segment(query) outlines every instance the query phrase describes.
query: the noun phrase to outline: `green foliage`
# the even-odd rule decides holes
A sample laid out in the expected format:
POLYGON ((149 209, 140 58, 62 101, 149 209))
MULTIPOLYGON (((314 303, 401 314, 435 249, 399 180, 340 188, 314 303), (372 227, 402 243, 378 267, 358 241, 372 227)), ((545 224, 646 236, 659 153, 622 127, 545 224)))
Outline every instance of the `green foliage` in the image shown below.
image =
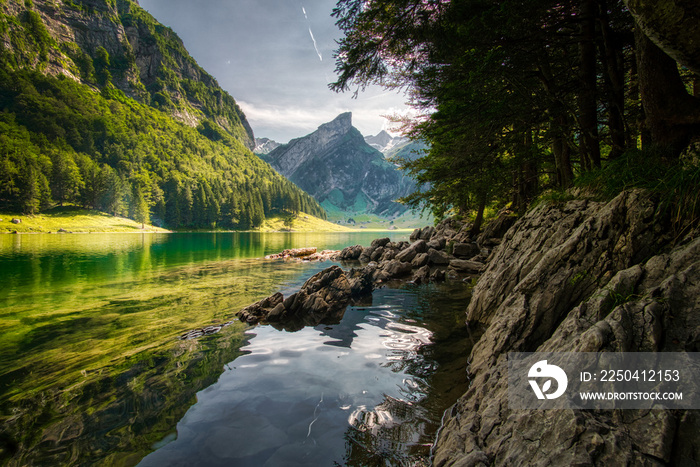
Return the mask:
POLYGON ((534 207, 542 203, 548 203, 561 204, 576 198, 567 190, 559 189, 552 189, 546 191, 542 193, 531 203, 531 207, 534 207))
POLYGON ((93 58, 93 65, 98 84, 104 86, 112 81, 112 76, 110 70, 110 59, 108 51, 104 47, 100 46, 96 49, 94 60, 93 58))
MULTIPOLYGON (((175 121, 166 114, 128 98, 119 90, 108 86, 98 93, 69 79, 45 76, 37 72, 0 69, 0 131, 0 209, 31 212, 49 205, 51 201, 78 204, 118 215, 129 214, 141 223, 152 217, 172 228, 258 228, 267 216, 287 212, 304 211, 325 219, 325 213, 315 201, 255 156, 236 139, 222 131, 215 142, 195 129, 175 121)), ((216 124, 209 121, 208 128, 213 131, 216 124)))
POLYGON ((86 30, 75 36, 79 44, 65 43, 58 45, 43 23, 41 14, 28 4, 19 12, 5 8, 0 15, 0 35, 9 38, 10 46, 0 50, 0 60, 7 69, 17 70, 21 68, 46 70, 51 52, 51 65, 61 64, 84 83, 99 86, 108 99, 117 99, 115 89, 134 97, 143 103, 171 113, 185 113, 215 122, 216 129, 247 144, 252 144, 252 133, 241 110, 231 96, 220 88, 216 80, 205 72, 188 53, 179 37, 169 28, 162 25, 135 3, 128 1, 121 2, 109 1, 93 4, 63 0, 63 6, 75 11, 70 15, 101 16, 108 17, 116 27, 123 26, 137 29, 140 44, 154 51, 156 74, 142 74, 136 64, 136 55, 128 40, 117 41, 113 38, 94 37, 94 31, 86 30))

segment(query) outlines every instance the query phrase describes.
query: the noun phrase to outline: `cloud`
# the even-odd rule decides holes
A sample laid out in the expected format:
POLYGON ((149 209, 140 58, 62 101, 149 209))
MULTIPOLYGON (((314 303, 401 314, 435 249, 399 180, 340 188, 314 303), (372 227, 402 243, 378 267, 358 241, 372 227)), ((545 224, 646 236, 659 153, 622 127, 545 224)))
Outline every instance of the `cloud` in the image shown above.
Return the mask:
POLYGON ((335 118, 339 113, 332 109, 313 109, 290 106, 268 105, 264 105, 255 104, 239 100, 238 103, 253 128, 274 128, 285 129, 287 134, 290 130, 298 132, 293 132, 294 137, 303 136, 315 130, 318 126, 335 118))
MULTIPOLYGON (((396 135, 396 125, 391 123, 384 117, 400 113, 404 108, 396 102, 377 100, 368 106, 366 102, 356 100, 343 99, 341 95, 338 99, 330 99, 315 107, 298 106, 285 104, 265 104, 253 103, 239 100, 238 103, 245 114, 257 137, 269 137, 280 142, 285 142, 291 139, 304 136, 316 130, 319 126, 332 120, 340 114, 349 111, 353 113, 353 125, 365 136, 377 134, 382 128, 396 135)), ((389 94, 384 98, 395 100, 396 96, 389 94)))

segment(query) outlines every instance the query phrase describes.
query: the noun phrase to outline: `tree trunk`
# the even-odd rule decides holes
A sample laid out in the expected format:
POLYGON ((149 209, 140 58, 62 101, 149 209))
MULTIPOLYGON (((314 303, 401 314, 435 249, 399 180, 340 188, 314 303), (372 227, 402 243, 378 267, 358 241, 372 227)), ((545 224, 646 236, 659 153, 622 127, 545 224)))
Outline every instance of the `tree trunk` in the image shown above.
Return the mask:
POLYGON ((626 129, 624 114, 625 96, 625 77, 622 41, 615 33, 610 26, 606 0, 600 0, 600 21, 602 37, 602 61, 605 79, 608 116, 608 123, 611 139, 611 151, 608 159, 618 158, 624 152, 628 145, 628 137, 626 129))
POLYGON ((700 100, 688 94, 679 73, 676 62, 655 45, 638 27, 635 32, 640 91, 645 117, 644 125, 649 132, 652 144, 668 150, 670 155, 677 156, 687 144, 691 136, 700 134, 700 100))
POLYGON ((700 41, 697 37, 700 33, 700 2, 696 0, 624 0, 637 23, 645 35, 649 38, 667 54, 687 68, 700 76, 700 41))
POLYGON ((472 238, 476 237, 480 232, 484 217, 484 213, 486 205, 486 196, 482 195, 479 195, 479 204, 477 210, 476 217, 473 225, 468 235, 472 238))
POLYGON ((568 143, 569 135, 568 125, 566 123, 566 117, 563 115, 559 115, 551 122, 550 127, 555 135, 552 145, 552 151, 554 155, 557 174, 557 183, 560 188, 568 188, 572 185, 573 179, 573 174, 570 155, 570 147, 568 143))
POLYGON ((581 0, 580 15, 581 15, 579 51, 580 57, 580 72, 581 88, 579 94, 579 121, 582 135, 581 142, 581 154, 583 169, 588 170, 595 167, 600 167, 600 150, 598 132, 596 88, 597 75, 596 68, 595 22, 597 7, 595 0, 581 0))

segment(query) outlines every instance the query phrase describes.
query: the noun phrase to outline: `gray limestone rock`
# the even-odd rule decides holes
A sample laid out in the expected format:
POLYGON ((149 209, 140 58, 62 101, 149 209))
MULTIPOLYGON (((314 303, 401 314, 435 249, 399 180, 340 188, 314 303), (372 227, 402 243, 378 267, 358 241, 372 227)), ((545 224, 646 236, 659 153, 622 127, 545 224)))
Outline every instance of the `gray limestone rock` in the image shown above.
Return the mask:
POLYGON ((463 272, 470 274, 477 274, 482 272, 485 268, 485 264, 475 261, 458 259, 454 259, 449 262, 450 267, 458 271, 463 272))
POLYGON ((411 263, 414 268, 420 268, 427 265, 429 260, 429 257, 427 253, 420 253, 415 256, 411 263))
POLYGON ((486 326, 470 355, 471 387, 445 415, 444 423, 434 449, 434 466, 460 465, 693 465, 700 457, 700 418, 687 411, 573 411, 515 411, 508 408, 507 353, 521 351, 595 352, 672 352, 697 351, 700 345, 700 237, 671 249, 655 215, 657 206, 645 192, 635 190, 624 192, 607 204, 576 199, 562 204, 540 205, 518 220, 505 236, 476 285, 467 311, 469 320, 486 326))
POLYGON ((455 243, 452 248, 452 254, 456 257, 469 259, 480 254, 481 250, 476 243, 455 243))
POLYGON ((429 249, 428 252, 429 264, 436 265, 448 265, 453 258, 445 252, 434 249, 429 249))

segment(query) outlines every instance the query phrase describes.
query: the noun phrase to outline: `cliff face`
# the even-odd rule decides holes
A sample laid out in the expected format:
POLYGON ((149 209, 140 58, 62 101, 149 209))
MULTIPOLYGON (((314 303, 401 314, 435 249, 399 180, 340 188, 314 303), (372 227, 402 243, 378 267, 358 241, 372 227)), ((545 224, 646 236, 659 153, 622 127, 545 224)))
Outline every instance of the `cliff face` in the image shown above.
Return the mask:
POLYGON ((697 231, 669 251, 669 240, 655 214, 657 205, 642 191, 624 192, 607 204, 583 200, 537 207, 516 222, 493 253, 487 269, 475 287, 467 312, 469 322, 482 324, 486 329, 474 346, 470 359, 471 387, 447 414, 435 450, 434 465, 695 465, 700 459, 700 419, 694 411, 586 410, 510 410, 508 404, 507 352, 547 351, 566 352, 696 352, 700 347, 700 280, 700 239, 697 231))
POLYGON ((128 0, 38 0, 31 2, 8 0, 0 4, 0 42, 3 61, 14 69, 31 68, 50 75, 63 75, 79 82, 100 88, 116 88, 127 96, 166 111, 179 120, 193 127, 203 124, 207 127, 214 123, 252 149, 254 145, 253 133, 244 115, 231 96, 221 89, 215 79, 205 72, 188 53, 177 35, 170 29, 160 24, 134 1, 128 0))
POLYGON ((369 212, 381 215, 391 215, 406 211, 405 207, 393 201, 408 194, 415 188, 413 182, 402 174, 394 165, 386 161, 381 153, 367 144, 359 131, 352 126, 352 115, 345 112, 332 121, 321 126, 314 132, 302 138, 298 138, 270 152, 265 158, 276 170, 313 196, 328 209, 352 210, 369 212))

